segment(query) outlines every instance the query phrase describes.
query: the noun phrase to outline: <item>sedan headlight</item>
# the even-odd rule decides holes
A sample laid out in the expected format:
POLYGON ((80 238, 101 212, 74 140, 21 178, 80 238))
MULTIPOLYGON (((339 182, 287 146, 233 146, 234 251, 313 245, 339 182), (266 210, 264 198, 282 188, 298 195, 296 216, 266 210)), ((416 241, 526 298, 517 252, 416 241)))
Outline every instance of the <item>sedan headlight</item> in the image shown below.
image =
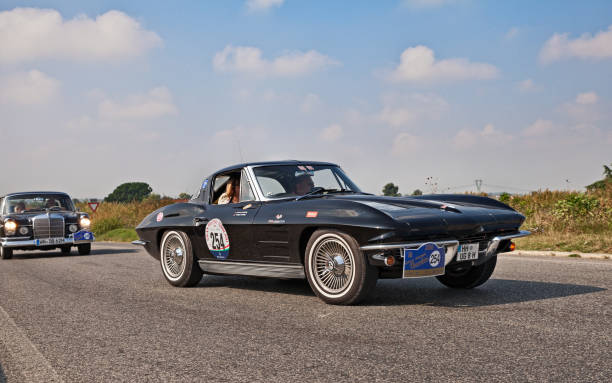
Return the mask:
POLYGON ((89 218, 84 216, 85 217, 81 217, 80 222, 79 220, 80 227, 84 229, 88 229, 90 227, 91 223, 90 219, 89 218))
POLYGON ((6 236, 7 235, 14 235, 16 231, 17 227, 17 223, 16 222, 12 220, 9 220, 4 223, 4 228, 6 236))
POLYGON ((24 236, 28 234, 29 230, 28 227, 24 226, 21 226, 19 229, 19 233, 24 236))
POLYGON ((76 232, 78 229, 77 225, 76 224, 73 224, 69 225, 69 231, 72 233, 76 232))

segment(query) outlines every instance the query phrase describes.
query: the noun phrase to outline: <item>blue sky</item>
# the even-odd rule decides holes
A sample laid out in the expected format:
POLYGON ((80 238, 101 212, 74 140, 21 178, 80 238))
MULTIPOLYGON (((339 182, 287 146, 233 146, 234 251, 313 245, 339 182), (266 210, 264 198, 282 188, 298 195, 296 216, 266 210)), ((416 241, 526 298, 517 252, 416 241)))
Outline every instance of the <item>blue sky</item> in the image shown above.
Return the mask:
POLYGON ((461 192, 476 179, 483 179, 489 191, 580 188, 601 177, 602 165, 612 162, 612 4, 608 1, 522 1, 506 2, 465 0, 325 1, 259 0, 154 2, 150 1, 2 1, 0 10, 0 101, 1 135, 11 166, 5 170, 0 192, 40 188, 63 189, 78 197, 103 197, 122 181, 148 181, 158 193, 174 195, 194 188, 204 176, 218 168, 242 161, 294 158, 337 161, 363 189, 377 194, 385 182, 396 182, 405 194, 413 190, 461 192), (424 181, 431 176, 437 184, 433 187, 424 181))

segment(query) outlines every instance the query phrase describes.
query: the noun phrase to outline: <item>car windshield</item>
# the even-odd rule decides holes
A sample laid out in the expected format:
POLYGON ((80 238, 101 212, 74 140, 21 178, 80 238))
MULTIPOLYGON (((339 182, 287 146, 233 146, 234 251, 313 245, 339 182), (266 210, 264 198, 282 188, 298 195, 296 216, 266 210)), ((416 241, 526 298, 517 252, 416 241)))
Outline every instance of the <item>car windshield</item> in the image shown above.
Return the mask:
POLYGON ((22 213, 26 212, 45 211, 48 209, 52 211, 74 211, 74 206, 71 200, 67 195, 61 194, 48 194, 21 194, 7 197, 4 204, 4 214, 22 213))
POLYGON ((275 166, 267 166, 255 167, 253 170, 258 183, 265 198, 278 198, 302 196, 308 193, 319 190, 329 192, 349 192, 360 193, 361 191, 346 175, 341 168, 331 165, 277 165, 275 166))

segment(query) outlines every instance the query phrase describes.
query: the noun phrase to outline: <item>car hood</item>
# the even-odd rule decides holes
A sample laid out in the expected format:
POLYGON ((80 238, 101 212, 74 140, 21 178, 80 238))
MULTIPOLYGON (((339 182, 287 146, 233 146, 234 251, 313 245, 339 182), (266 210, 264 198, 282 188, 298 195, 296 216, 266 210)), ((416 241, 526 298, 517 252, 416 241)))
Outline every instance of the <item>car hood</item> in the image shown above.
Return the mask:
MULTIPOLYGON (((44 211, 35 211, 37 212, 14 213, 8 214, 4 216, 5 219, 9 218, 15 220, 19 222, 29 221, 33 218, 40 215, 45 215, 48 213, 44 211)), ((50 211, 49 213, 52 215, 58 215, 62 216, 66 219, 77 220, 79 213, 68 211, 50 211)))
POLYGON ((373 208, 387 215, 400 223, 407 225, 411 235, 445 234, 463 237, 518 229, 523 222, 525 217, 508 206, 498 201, 489 198, 474 196, 452 195, 444 195, 422 196, 418 198, 402 197, 392 197, 361 195, 336 195, 332 198, 353 201, 373 208))

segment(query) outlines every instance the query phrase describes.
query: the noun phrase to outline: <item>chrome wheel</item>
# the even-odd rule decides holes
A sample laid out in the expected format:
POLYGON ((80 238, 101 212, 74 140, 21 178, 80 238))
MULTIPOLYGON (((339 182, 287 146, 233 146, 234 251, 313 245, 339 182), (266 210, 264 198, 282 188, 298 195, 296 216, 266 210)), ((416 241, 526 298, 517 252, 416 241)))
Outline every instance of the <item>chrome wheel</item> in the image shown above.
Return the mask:
POLYGON ((322 236, 312 250, 311 265, 317 284, 326 292, 330 294, 340 294, 349 287, 353 279, 354 273, 354 260, 352 252, 348 245, 341 238, 334 235, 322 236))
POLYGON ((186 262, 185 260, 186 248, 183 239, 175 232, 171 232, 166 236, 162 245, 161 258, 163 269, 169 279, 174 280, 178 279, 184 274, 186 262))

